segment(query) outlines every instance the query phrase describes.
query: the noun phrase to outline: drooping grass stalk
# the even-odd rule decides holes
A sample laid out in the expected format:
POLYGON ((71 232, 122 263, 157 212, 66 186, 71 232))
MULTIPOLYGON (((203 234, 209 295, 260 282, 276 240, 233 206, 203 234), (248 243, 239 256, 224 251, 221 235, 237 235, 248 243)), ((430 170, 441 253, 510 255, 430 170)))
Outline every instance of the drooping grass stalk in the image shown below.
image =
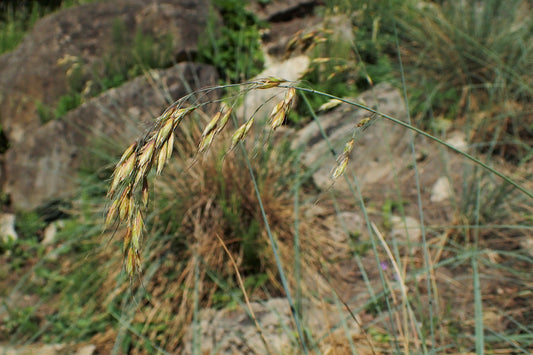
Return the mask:
MULTIPOLYGON (((410 130, 409 145, 411 149, 411 155, 415 179, 417 194, 417 203, 418 207, 424 254, 424 263, 426 267, 426 284, 428 295, 429 323, 431 342, 432 345, 436 344, 433 320, 433 311, 432 293, 433 293, 431 281, 432 277, 430 270, 430 260, 424 217, 421 187, 419 172, 414 140, 414 134, 412 130, 410 130)), ((412 125, 409 105, 409 101, 407 96, 405 76, 399 42, 396 21, 393 22, 396 48, 402 84, 402 90, 404 102, 406 106, 407 122, 410 126, 412 125)), ((422 340, 425 344, 425 334, 421 332, 422 340)))
MULTIPOLYGON (((474 305, 475 313, 475 339, 476 355, 484 355, 484 336, 483 313, 482 297, 481 293, 480 278, 478 267, 478 253, 479 229, 473 230, 474 236, 474 241, 472 251, 472 258, 471 258, 473 278, 474 305)), ((474 225, 479 225, 480 214, 481 188, 481 184, 477 182, 476 194, 475 217, 474 225)))
POLYGON ((193 302, 193 309, 192 332, 192 355, 201 355, 201 333, 199 315, 200 310, 199 307, 199 300, 200 296, 199 294, 200 280, 199 259, 196 248, 195 248, 193 256, 194 260, 194 279, 193 302))
MULTIPOLYGON (((374 238, 374 234, 372 232, 371 223, 369 217, 366 212, 366 208, 358 185, 355 176, 353 177, 356 184, 358 193, 354 190, 350 180, 344 174, 344 178, 348 185, 353 196, 356 200, 360 201, 360 205, 363 212, 369 234, 372 244, 373 251, 376 258, 376 265, 380 265, 379 255, 377 249, 377 245, 374 238)), ((302 96, 314 121, 318 127, 322 137, 325 141, 332 155, 336 157, 337 155, 326 133, 322 127, 319 120, 311 106, 311 105, 304 92, 300 94, 302 96)), ((391 329, 394 329, 392 309, 388 298, 385 293, 384 295, 390 320, 391 329)), ((387 290, 387 286, 382 269, 378 267, 381 283, 384 290, 387 290)), ((398 345, 398 340, 394 331, 393 336, 394 340, 393 345, 398 353, 400 352, 398 345)))
POLYGON ((302 349, 306 355, 309 354, 304 336, 303 330, 298 313, 297 313, 291 294, 280 256, 278 250, 277 243, 270 229, 270 225, 262 201, 259 189, 252 166, 249 159, 248 154, 242 142, 238 142, 243 153, 245 160, 254 188, 261 214, 270 243, 271 248, 274 256, 277 268, 280 275, 280 279, 287 298, 293 319, 294 319, 302 349))
POLYGON ((299 228, 300 220, 299 216, 300 212, 300 202, 299 198, 300 192, 300 177, 299 174, 294 189, 294 258, 294 265, 295 289, 295 300, 296 304, 295 306, 298 317, 302 317, 302 303, 301 270, 301 264, 300 255, 301 251, 300 246, 300 237, 299 228))
MULTIPOLYGON (((468 159, 501 178, 508 183, 512 185, 529 197, 533 199, 533 192, 528 190, 508 176, 491 167, 487 164, 458 148, 410 124, 383 113, 379 112, 379 111, 364 105, 326 93, 312 89, 299 86, 295 89, 301 91, 324 96, 331 99, 335 99, 352 106, 360 108, 384 118, 392 122, 417 133, 444 146, 468 159)), ((281 85, 279 87, 285 87, 287 86, 281 85)))

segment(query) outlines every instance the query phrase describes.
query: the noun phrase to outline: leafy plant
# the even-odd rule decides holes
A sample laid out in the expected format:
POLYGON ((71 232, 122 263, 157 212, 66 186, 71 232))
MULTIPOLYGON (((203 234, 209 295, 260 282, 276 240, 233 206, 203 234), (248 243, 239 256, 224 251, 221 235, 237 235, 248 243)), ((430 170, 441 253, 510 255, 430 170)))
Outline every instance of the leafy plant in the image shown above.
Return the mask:
POLYGON ((213 4, 221 18, 222 26, 215 12, 211 11, 207 28, 207 34, 199 44, 197 61, 208 63, 216 67, 223 82, 239 82, 247 79, 259 73, 263 66, 264 60, 260 45, 260 35, 259 30, 263 26, 254 14, 246 10, 246 0, 215 0, 213 4))

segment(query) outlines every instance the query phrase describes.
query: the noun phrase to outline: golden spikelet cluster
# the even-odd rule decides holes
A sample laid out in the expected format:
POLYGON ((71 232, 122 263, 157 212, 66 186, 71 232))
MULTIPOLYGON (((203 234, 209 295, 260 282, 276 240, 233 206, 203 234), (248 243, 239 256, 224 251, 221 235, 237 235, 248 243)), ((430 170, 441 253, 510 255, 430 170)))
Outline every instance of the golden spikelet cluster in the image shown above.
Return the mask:
POLYGON ((309 51, 313 49, 317 44, 327 41, 324 35, 331 34, 331 30, 322 29, 320 30, 315 30, 308 32, 306 32, 303 30, 298 31, 288 42, 286 45, 284 59, 286 59, 296 52, 304 53, 309 51))
MULTIPOLYGON (((111 184, 107 196, 112 201, 106 213, 105 226, 107 228, 117 223, 126 225, 126 231, 123 240, 123 251, 126 271, 130 277, 141 270, 140 251, 145 222, 143 215, 148 205, 149 193, 148 175, 154 167, 159 176, 173 152, 176 128, 185 117, 204 104, 183 107, 185 101, 192 95, 188 95, 167 109, 157 120, 153 128, 146 134, 144 138, 130 145, 123 154, 115 167, 111 184)), ((203 130, 198 147, 198 154, 207 152, 216 135, 223 131, 232 113, 232 109, 223 103, 218 111, 207 124, 203 130)), ((282 124, 294 98, 296 92, 294 87, 289 87, 283 101, 278 104, 271 115, 270 125, 273 130, 282 124)), ((239 143, 244 140, 254 123, 253 116, 236 129, 231 138, 230 151, 239 143)), ((250 89, 266 89, 278 86, 287 81, 274 77, 269 77, 244 84, 250 89)))
POLYGON ((335 180, 344 174, 352 151, 354 147, 355 142, 358 136, 372 124, 376 120, 377 115, 373 114, 372 116, 366 117, 356 124, 356 126, 353 132, 352 137, 345 145, 342 153, 338 156, 336 160, 336 164, 331 173, 332 180, 335 180))
POLYGON ((198 152, 203 153, 207 151, 211 144, 215 136, 221 132, 225 127, 227 123, 232 112, 232 109, 223 103, 220 109, 213 117, 209 122, 205 128, 202 134, 200 144, 199 142, 198 152))
POLYGON ((296 91, 295 87, 289 87, 286 93, 284 100, 280 101, 274 108, 271 113, 269 120, 269 125, 272 130, 274 130, 283 124, 285 120, 286 116, 290 109, 295 97, 296 91))
POLYGON ((144 226, 143 212, 148 204, 148 183, 147 176, 154 165, 159 175, 172 153, 175 135, 174 131, 185 116, 193 111, 196 107, 181 108, 173 106, 159 117, 154 127, 142 140, 135 142, 128 147, 116 165, 113 175, 113 179, 107 196, 112 202, 106 213, 105 226, 106 228, 118 221, 118 223, 124 223, 127 227, 123 242, 123 249, 126 271, 131 276, 141 269, 140 254, 140 248, 144 226))

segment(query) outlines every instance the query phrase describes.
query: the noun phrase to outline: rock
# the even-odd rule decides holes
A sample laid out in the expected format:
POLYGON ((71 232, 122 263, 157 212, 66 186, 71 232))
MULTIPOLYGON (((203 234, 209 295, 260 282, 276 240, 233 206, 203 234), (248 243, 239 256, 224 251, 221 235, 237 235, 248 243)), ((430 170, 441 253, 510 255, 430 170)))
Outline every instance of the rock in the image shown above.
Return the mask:
POLYGON ((33 355, 37 354, 42 355, 65 355, 69 354, 82 355, 91 355, 95 353, 96 349, 95 345, 88 345, 82 346, 76 349, 77 345, 57 344, 32 344, 28 345, 13 347, 8 347, 0 346, 0 354, 11 355, 33 355))
MULTIPOLYGON (((407 167, 411 161, 411 155, 408 149, 408 140, 403 138, 408 130, 383 118, 378 118, 376 122, 358 136, 344 175, 353 182, 353 176, 357 177, 358 182, 361 186, 370 185, 382 189, 384 184, 391 182, 399 169, 407 167)), ((343 103, 331 111, 319 116, 319 122, 336 154, 334 155, 316 122, 311 122, 298 132, 292 144, 293 149, 303 149, 302 161, 304 165, 315 170, 313 174, 313 180, 318 187, 325 190, 333 186, 331 173, 336 164, 337 157, 343 150, 345 145, 350 139, 357 123, 369 116, 369 112, 343 103)), ((377 105, 377 110, 402 121, 406 118, 406 111, 404 103, 399 91, 388 84, 379 84, 369 91, 362 94, 352 101, 371 107, 377 105)), ((334 189, 340 192, 351 195, 351 189, 342 177, 335 181, 334 189)))
MULTIPOLYGON (((237 114, 241 117, 249 117, 253 112, 258 119, 263 121, 267 119, 277 103, 283 99, 287 89, 281 88, 272 88, 270 89, 254 90, 248 93, 245 97, 243 105, 239 109, 237 114)), ((311 60, 306 56, 298 56, 279 63, 274 63, 259 74, 255 78, 262 78, 275 77, 284 79, 290 81, 297 81, 307 69, 311 60)))
POLYGON ((18 235, 15 229, 15 221, 16 217, 14 214, 4 213, 0 213, 0 237, 5 244, 10 241, 18 240, 18 235))
POLYGON ((14 146, 6 152, 5 166, 6 180, 3 191, 11 197, 13 206, 17 209, 30 210, 50 200, 68 197, 72 195, 79 183, 76 179, 76 170, 89 160, 89 148, 98 143, 107 149, 114 149, 117 155, 144 131, 167 106, 169 99, 178 99, 196 88, 216 84, 216 71, 211 66, 188 63, 180 63, 169 69, 152 71, 149 76, 137 78, 117 88, 112 89, 71 111, 62 119, 49 122, 26 135, 25 142, 14 146))
POLYGON ((249 7, 252 12, 256 14, 260 20, 271 22, 285 22, 297 17, 301 17, 312 14, 315 6, 320 2, 316 0, 273 0, 275 1, 270 1, 265 5, 261 5, 256 2, 251 2, 249 7))
POLYGON ((77 350, 76 355, 93 355, 96 351, 96 346, 91 344, 90 344, 82 347, 77 350))
POLYGON ((352 258, 352 253, 353 253, 350 242, 350 238, 357 237, 363 234, 366 234, 366 224, 363 218, 358 214, 354 212, 345 211, 337 214, 326 217, 323 222, 323 226, 327 231, 328 238, 331 242, 327 245, 325 245, 321 253, 329 260, 348 260, 352 258))
POLYGON ((51 223, 45 228, 43 233, 44 235, 43 239, 41 242, 41 244, 46 246, 54 244, 56 240, 57 231, 63 228, 65 224, 63 220, 58 220, 51 223))
POLYGON ((430 201, 436 203, 442 202, 447 200, 451 197, 453 192, 452 187, 447 177, 439 177, 433 186, 431 194, 430 201))
POLYGON ((139 30, 156 36, 173 35, 175 57, 186 57, 185 53, 194 52, 199 37, 204 31, 208 13, 206 9, 210 0, 193 1, 189 0, 146 1, 142 0, 118 0, 116 1, 96 2, 69 8, 44 17, 36 23, 33 29, 15 50, 0 57, 0 117, 2 127, 11 145, 26 141, 25 132, 31 132, 41 125, 37 110, 38 102, 53 108, 61 96, 66 94, 68 89, 66 72, 68 68, 57 63, 66 57, 81 57, 85 67, 89 68, 109 53, 113 44, 113 31, 117 23, 124 24, 126 41, 139 30))
POLYGON ((422 236, 422 232, 420 224, 418 220, 414 218, 409 216, 404 217, 393 215, 390 221, 392 225, 392 228, 390 233, 390 237, 394 239, 401 244, 406 245, 412 244, 414 246, 421 242, 422 236))
POLYGON ((59 355, 64 353, 65 348, 65 344, 47 344, 41 345, 37 344, 28 345, 19 347, 4 347, 0 346, 0 353, 8 355, 32 355, 36 354, 45 355, 59 355))
MULTIPOLYGON (((198 329, 189 329, 184 338, 185 348, 182 354, 193 354, 193 334, 195 330, 200 349, 199 353, 204 354, 216 353, 220 355, 247 354, 268 354, 253 321, 243 308, 233 310, 225 309, 221 310, 207 309, 200 312, 198 329)), ((273 298, 261 303, 252 301, 251 305, 271 354, 285 354, 294 353, 295 344, 299 341, 295 337, 296 331, 292 329, 294 323, 287 299, 273 298)), ((326 304, 316 305, 309 302, 304 302, 302 314, 304 315, 304 324, 321 347, 327 346, 326 342, 331 330, 342 324, 342 319, 346 316, 335 307, 326 304)), ((348 330, 351 336, 361 333, 357 327, 352 327, 348 330)))
POLYGON ((460 131, 454 131, 450 133, 448 137, 445 141, 452 146, 460 150, 465 151, 468 149, 468 142, 466 141, 466 137, 464 133, 460 131))

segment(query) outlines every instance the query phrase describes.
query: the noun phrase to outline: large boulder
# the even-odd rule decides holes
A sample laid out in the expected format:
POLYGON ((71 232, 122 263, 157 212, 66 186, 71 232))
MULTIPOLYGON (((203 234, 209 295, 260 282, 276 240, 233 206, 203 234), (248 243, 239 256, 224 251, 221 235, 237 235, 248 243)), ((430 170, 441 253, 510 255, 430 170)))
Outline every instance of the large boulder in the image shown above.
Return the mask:
POLYGON ((68 56, 82 58, 84 66, 88 68, 109 53, 116 40, 112 34, 118 23, 124 27, 124 40, 131 40, 138 30, 157 37, 169 34, 173 37, 174 56, 178 60, 186 58, 188 53, 194 52, 199 38, 204 32, 208 13, 205 9, 209 4, 210 0, 160 0, 147 2, 143 0, 118 0, 114 1, 99 2, 73 7, 53 14, 38 21, 32 30, 15 50, 0 57, 0 122, 11 145, 25 141, 25 132, 30 132, 41 124, 37 110, 38 102, 47 107, 55 107, 60 97, 69 90, 66 73, 69 67, 60 64, 62 59, 68 56))
POLYGON ((36 128, 31 134, 27 134, 24 142, 9 149, 6 154, 5 165, 6 180, 3 191, 11 197, 13 208, 27 210, 32 209, 50 200, 69 197, 74 191, 78 183, 76 171, 87 158, 95 144, 105 145, 116 144, 117 153, 138 137, 169 104, 169 99, 176 99, 185 95, 192 90, 205 86, 216 84, 217 79, 216 70, 212 66, 189 63, 180 63, 169 69, 154 71, 145 76, 133 80, 120 87, 109 90, 72 111, 60 120, 55 120, 36 128))
POLYGON ((0 57, 0 123, 10 147, 2 161, 3 165, 1 181, 15 208, 29 209, 46 200, 70 194, 75 184, 75 168, 79 166, 80 153, 98 136, 113 140, 132 137, 137 126, 130 118, 152 119, 167 103, 153 85, 159 86, 168 80, 169 86, 166 99, 174 99, 187 92, 188 87, 196 88, 216 84, 214 71, 206 66, 182 65, 169 70, 157 72, 162 81, 141 79, 105 94, 65 116, 62 121, 44 123, 39 107, 54 109, 63 95, 68 94, 71 87, 68 58, 80 61, 83 69, 81 81, 89 84, 87 75, 96 70, 100 70, 115 50, 120 37, 129 47, 136 33, 156 39, 165 36, 172 38, 172 56, 178 62, 185 61, 194 55, 199 38, 205 31, 210 0, 158 0, 147 2, 143 0, 115 0, 104 2, 98 2, 70 8, 45 17, 37 22, 32 30, 15 50, 0 57))

